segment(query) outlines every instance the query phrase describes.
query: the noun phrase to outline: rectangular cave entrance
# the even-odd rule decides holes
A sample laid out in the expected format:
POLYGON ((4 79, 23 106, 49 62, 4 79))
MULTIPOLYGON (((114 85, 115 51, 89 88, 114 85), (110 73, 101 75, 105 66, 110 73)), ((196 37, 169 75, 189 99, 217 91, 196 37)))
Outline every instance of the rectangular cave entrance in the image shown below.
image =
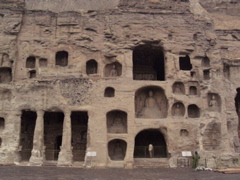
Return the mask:
POLYGON ((87 139, 88 121, 88 113, 85 111, 75 111, 71 113, 71 117, 72 133, 72 138, 73 156, 73 161, 84 161, 87 144, 87 139))
POLYGON ((21 122, 21 126, 20 143, 20 152, 21 160, 24 161, 29 161, 30 157, 31 157, 31 153, 33 146, 33 140, 35 127, 37 115, 36 112, 32 111, 22 111, 21 122))
POLYGON ((147 130, 141 131, 135 138, 134 159, 135 158, 167 158, 167 147, 166 142, 164 136, 159 130, 155 129, 149 129, 147 130))
POLYGON ((45 152, 46 160, 58 160, 58 156, 60 151, 60 148, 62 144, 62 135, 63 129, 64 113, 62 112, 45 112, 44 117, 44 138, 45 152))
POLYGON ((134 48, 133 53, 133 79, 136 80, 150 80, 161 81, 165 81, 165 62, 163 48, 158 46, 155 46, 157 45, 153 43, 149 43, 147 44, 138 46, 134 48))

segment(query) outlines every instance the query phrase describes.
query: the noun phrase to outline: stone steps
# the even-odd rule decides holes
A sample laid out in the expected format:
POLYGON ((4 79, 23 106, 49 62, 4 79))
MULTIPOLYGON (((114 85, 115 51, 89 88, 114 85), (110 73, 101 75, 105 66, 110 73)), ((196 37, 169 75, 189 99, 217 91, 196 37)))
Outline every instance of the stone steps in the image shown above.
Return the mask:
POLYGON ((155 168, 160 167, 165 168, 169 168, 169 163, 168 158, 135 158, 134 161, 134 167, 138 167, 151 168, 155 168))

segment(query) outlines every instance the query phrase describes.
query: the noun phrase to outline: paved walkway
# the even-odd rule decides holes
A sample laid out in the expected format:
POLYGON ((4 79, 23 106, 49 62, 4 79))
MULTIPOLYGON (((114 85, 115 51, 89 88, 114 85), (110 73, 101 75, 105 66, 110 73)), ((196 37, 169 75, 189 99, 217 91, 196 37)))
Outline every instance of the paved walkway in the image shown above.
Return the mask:
POLYGON ((98 180, 124 180, 128 179, 135 180, 151 179, 166 180, 240 180, 240 174, 225 174, 214 172, 207 171, 203 172, 197 172, 191 169, 185 168, 179 168, 175 169, 171 168, 151 168, 153 169, 146 168, 124 169, 115 169, 111 168, 103 169, 92 169, 57 167, 41 167, 7 166, 0 166, 0 180, 83 180, 91 179, 98 180))

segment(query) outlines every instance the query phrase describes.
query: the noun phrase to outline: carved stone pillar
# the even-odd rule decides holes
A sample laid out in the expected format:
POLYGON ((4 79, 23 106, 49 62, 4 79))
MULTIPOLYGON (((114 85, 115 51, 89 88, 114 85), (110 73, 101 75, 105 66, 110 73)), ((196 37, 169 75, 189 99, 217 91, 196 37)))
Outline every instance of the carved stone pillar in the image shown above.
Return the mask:
POLYGON ((71 130, 71 116, 70 118, 71 112, 68 111, 63 114, 65 114, 63 126, 63 132, 62 141, 61 150, 59 154, 58 161, 58 166, 71 166, 72 164, 73 155, 72 153, 71 136, 72 135, 71 130))
POLYGON ((37 111, 37 118, 34 133, 33 144, 33 148, 31 153, 31 157, 29 161, 29 165, 41 166, 43 164, 44 156, 45 158, 44 137, 44 121, 43 114, 44 116, 44 111, 37 111))
POLYGON ((17 165, 20 163, 21 159, 20 150, 19 152, 20 142, 21 123, 21 111, 13 111, 7 115, 6 118, 6 123, 5 128, 9 128, 8 129, 4 134, 9 140, 10 141, 6 141, 4 138, 3 140, 1 149, 3 150, 2 152, 1 159, 6 159, 6 162, 9 163, 13 162, 13 163, 17 165))

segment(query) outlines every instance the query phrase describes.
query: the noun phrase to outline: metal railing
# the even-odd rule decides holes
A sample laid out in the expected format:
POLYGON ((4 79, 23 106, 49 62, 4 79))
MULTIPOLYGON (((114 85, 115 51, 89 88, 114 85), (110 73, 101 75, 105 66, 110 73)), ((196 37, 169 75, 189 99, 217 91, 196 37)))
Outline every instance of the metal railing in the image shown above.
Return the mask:
MULTIPOLYGON (((135 146, 134 154, 134 158, 150 158, 148 147, 149 146, 135 146)), ((167 157, 166 146, 154 146, 153 151, 153 158, 162 158, 167 157)))

